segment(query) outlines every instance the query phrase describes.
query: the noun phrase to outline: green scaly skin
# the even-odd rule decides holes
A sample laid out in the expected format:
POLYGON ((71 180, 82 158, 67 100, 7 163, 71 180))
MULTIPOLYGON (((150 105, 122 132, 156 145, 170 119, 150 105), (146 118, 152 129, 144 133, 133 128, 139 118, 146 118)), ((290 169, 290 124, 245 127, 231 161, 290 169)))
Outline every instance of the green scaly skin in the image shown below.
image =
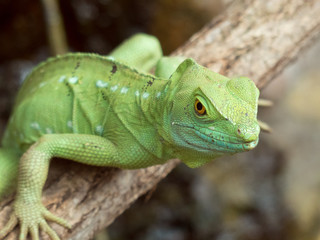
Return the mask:
POLYGON ((68 222, 51 214, 41 203, 41 192, 47 176, 51 157, 58 157, 96 166, 111 166, 126 169, 142 168, 163 163, 172 158, 179 158, 190 167, 198 167, 219 156, 250 150, 257 145, 260 130, 256 117, 259 92, 252 81, 244 77, 231 79, 213 72, 195 63, 192 59, 174 58, 161 58, 162 54, 158 40, 150 36, 139 34, 122 44, 107 57, 83 53, 74 53, 50 59, 36 67, 26 79, 18 95, 0 150, 0 195, 5 195, 11 183, 17 178, 17 192, 12 214, 8 222, 0 232, 1 240, 19 223, 21 240, 26 239, 29 233, 33 240, 39 240, 39 230, 45 230, 53 240, 59 240, 58 236, 49 226, 46 221, 53 221, 70 228, 68 222), (156 65, 155 75, 144 73, 149 71, 156 65))

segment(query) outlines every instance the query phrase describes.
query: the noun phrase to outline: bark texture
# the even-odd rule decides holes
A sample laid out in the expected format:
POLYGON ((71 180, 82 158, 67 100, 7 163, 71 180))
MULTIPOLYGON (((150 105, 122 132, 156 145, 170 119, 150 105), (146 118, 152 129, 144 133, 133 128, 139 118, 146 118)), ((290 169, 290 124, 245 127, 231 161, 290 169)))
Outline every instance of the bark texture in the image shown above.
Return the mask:
MULTIPOLYGON (((224 12, 191 38, 188 42, 174 53, 194 58, 199 63, 215 71, 230 77, 242 75, 249 77, 261 88, 278 76, 280 72, 296 59, 303 50, 320 36, 320 2, 316 0, 272 0, 268 1, 254 0, 236 1, 224 12)), ((66 219, 73 225, 71 232, 55 224, 50 224, 62 239, 90 239, 99 230, 107 226, 141 195, 151 189, 175 167, 179 160, 171 160, 167 164, 138 170, 122 170, 107 168, 90 167, 62 160, 55 160, 50 168, 50 176, 43 193, 43 201, 50 211, 57 215, 66 219)), ((13 198, 10 197, 0 203, 0 228, 4 226, 10 212, 13 198)), ((5 239, 17 239, 18 229, 5 239)), ((48 239, 45 234, 42 239, 48 239)))

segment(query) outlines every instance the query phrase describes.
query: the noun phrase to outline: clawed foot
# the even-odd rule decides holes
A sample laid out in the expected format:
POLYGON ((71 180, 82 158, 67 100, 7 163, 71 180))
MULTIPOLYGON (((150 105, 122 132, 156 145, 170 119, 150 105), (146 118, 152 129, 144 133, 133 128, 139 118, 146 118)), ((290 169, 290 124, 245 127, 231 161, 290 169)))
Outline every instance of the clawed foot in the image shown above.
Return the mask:
POLYGON ((46 209, 41 203, 37 204, 30 204, 29 206, 26 204, 22 204, 16 203, 14 207, 14 212, 12 213, 8 222, 3 229, 0 230, 0 239, 4 239, 5 236, 9 234, 18 223, 20 223, 20 231, 19 240, 26 240, 29 233, 31 236, 32 240, 39 240, 39 229, 45 232, 49 235, 52 240, 61 240, 56 233, 48 224, 46 220, 50 221, 55 222, 65 227, 70 229, 71 225, 65 220, 55 216, 46 209))

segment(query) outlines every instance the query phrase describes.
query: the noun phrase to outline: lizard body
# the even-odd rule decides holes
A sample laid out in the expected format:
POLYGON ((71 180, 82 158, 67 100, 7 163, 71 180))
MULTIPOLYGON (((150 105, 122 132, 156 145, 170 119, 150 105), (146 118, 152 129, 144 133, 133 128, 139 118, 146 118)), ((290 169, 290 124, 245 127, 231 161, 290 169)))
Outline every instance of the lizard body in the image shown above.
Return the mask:
POLYGON ((59 239, 55 232, 48 225, 44 219, 53 221, 70 228, 67 222, 51 214, 41 203, 41 192, 46 179, 51 158, 59 157, 97 166, 112 166, 126 169, 139 168, 165 163, 168 159, 179 158, 190 167, 198 167, 219 156, 250 150, 256 146, 260 129, 256 117, 259 92, 252 81, 247 78, 228 78, 213 72, 199 65, 193 59, 173 58, 161 58, 161 50, 156 39, 143 35, 137 35, 114 50, 109 57, 83 53, 73 53, 49 59, 34 69, 26 79, 20 90, 2 142, 0 153, 0 185, 0 196, 6 193, 10 182, 18 179, 16 199, 14 205, 14 210, 8 223, 0 232, 0 239, 10 232, 16 224, 20 222, 20 239, 26 239, 29 232, 34 240, 38 239, 39 228, 45 231, 55 240, 59 239), (157 64, 155 75, 145 73, 157 64))
MULTIPOLYGON (((14 148, 23 153, 44 134, 84 134, 100 136, 109 140, 115 145, 121 146, 136 145, 137 150, 147 153, 146 159, 154 159, 150 154, 155 157, 163 159, 162 152, 158 143, 157 126, 161 126, 164 120, 160 113, 163 109, 157 109, 152 106, 154 101, 163 101, 165 95, 164 90, 167 81, 155 78, 154 76, 140 73, 135 70, 108 58, 94 54, 72 53, 51 59, 37 67, 29 76, 19 93, 3 142, 4 148, 14 148), (145 131, 141 132, 141 126, 145 126, 145 131), (143 138, 150 140, 145 142, 143 138), (86 74, 94 69, 92 73, 86 74), (139 149, 141 145, 144 149, 139 149)), ((144 167, 158 163, 153 161, 144 164, 124 159, 122 163, 110 163, 117 167, 135 168, 144 167)), ((129 150, 124 147, 121 152, 129 150)), ((131 156, 128 151, 127 156, 131 156)))

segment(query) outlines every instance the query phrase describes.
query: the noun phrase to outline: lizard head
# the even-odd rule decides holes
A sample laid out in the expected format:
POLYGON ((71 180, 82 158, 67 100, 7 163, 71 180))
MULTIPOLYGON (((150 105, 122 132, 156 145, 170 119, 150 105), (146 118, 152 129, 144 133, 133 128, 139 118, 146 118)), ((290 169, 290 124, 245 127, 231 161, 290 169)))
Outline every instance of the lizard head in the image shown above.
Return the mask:
POLYGON ((257 120, 257 103, 259 95, 259 91, 250 79, 243 77, 230 79, 199 65, 191 59, 186 59, 177 69, 170 78, 170 90, 168 117, 167 128, 170 128, 172 145, 174 145, 174 151, 177 156, 190 167, 196 167, 200 166, 214 158, 227 154, 233 154, 239 152, 247 151, 257 146, 260 129, 257 120))

